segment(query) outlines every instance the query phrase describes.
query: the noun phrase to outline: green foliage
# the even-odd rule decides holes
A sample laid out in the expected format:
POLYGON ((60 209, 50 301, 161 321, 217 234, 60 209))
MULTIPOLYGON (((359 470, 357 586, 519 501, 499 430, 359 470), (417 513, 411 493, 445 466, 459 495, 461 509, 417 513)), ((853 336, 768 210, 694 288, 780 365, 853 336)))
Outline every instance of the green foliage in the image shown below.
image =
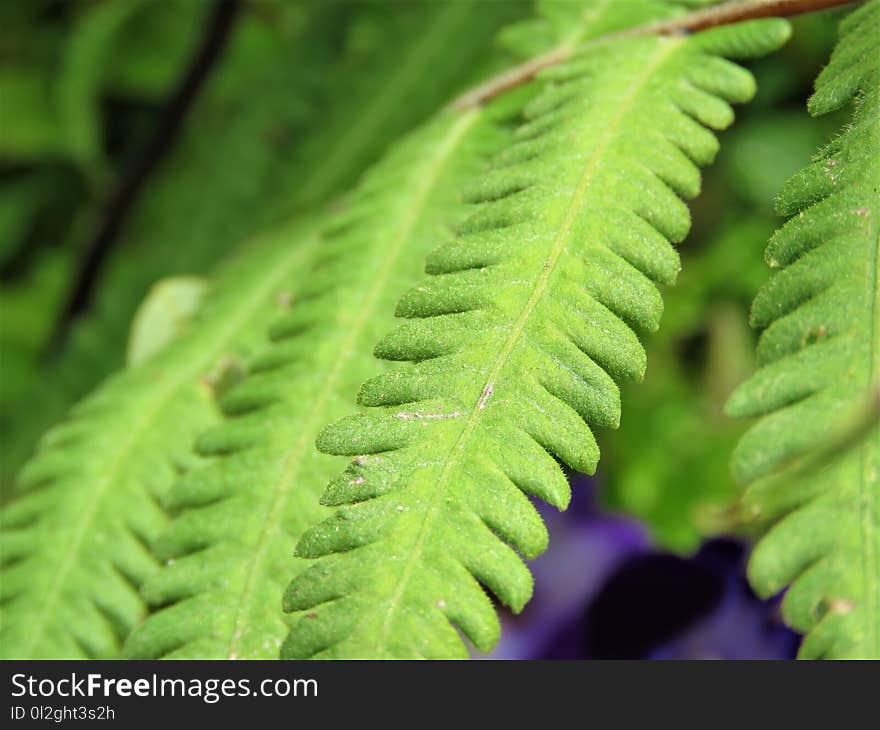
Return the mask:
POLYGON ((766 261, 778 271, 755 298, 751 322, 764 330, 758 346, 759 371, 732 396, 727 409, 735 416, 761 416, 736 449, 733 465, 737 478, 750 485, 743 498, 743 510, 751 519, 774 524, 755 550, 749 576, 759 591, 768 596, 790 585, 783 604, 784 618, 807 636, 800 653, 806 657, 863 658, 880 656, 880 433, 874 417, 862 426, 864 408, 875 409, 880 371, 880 270, 878 222, 880 207, 880 1, 872 0, 842 22, 840 42, 828 66, 819 77, 808 108, 812 114, 826 114, 855 99, 852 123, 803 170, 788 182, 778 199, 779 212, 793 217, 770 239, 766 261))
POLYGON ((37 434, 58 419, 74 398, 82 394, 117 363, 104 337, 92 337, 65 366, 56 367, 46 352, 61 319, 82 251, 95 227, 106 189, 116 184, 120 171, 140 139, 141 125, 151 122, 158 110, 155 97, 169 94, 207 6, 200 3, 96 3, 72 2, 61 5, 38 1, 31 3, 6 3, 0 21, 0 80, 4 101, 2 164, 0 168, 0 272, 3 282, 0 306, 19 315, 0 319, 0 339, 4 368, 0 398, 0 426, 4 442, 0 483, 6 494, 13 474, 33 447, 37 434), (163 71, 155 74, 148 93, 137 83, 120 84, 112 74, 144 65, 144 44, 123 46, 136 28, 150 27, 152 18, 174 12, 175 32, 163 35, 163 71), (17 103, 7 95, 6 78, 14 85, 29 84, 38 107, 17 103), (44 128, 48 135, 40 145, 18 145, 16 129, 21 126, 27 135, 44 128), (112 103, 135 111, 114 116, 113 143, 101 109, 112 103), (123 55, 126 62, 117 66, 106 63, 106 57, 123 55))
POLYGON ((444 117, 395 147, 386 159, 366 176, 342 213, 327 227, 308 281, 290 303, 291 312, 271 326, 272 345, 255 360, 252 374, 221 402, 229 420, 201 436, 197 449, 208 461, 176 484, 167 502, 178 516, 156 543, 157 555, 168 564, 146 582, 143 594, 160 609, 130 636, 126 652, 134 657, 274 658, 288 628, 279 609, 283 587, 290 572, 292 546, 305 528, 324 516, 315 492, 341 467, 339 461, 316 453, 313 443, 321 425, 345 413, 363 379, 379 371, 379 363, 370 356, 369 344, 392 323, 393 302, 418 276, 423 258, 459 215, 458 189, 479 166, 487 151, 497 149, 500 135, 477 112, 457 117, 444 117))
POLYGON ((123 372, 75 409, 70 420, 47 434, 39 455, 21 476, 21 496, 2 513, 5 566, 3 576, 5 611, 3 649, 38 655, 108 655, 118 638, 130 629, 138 609, 137 586, 152 563, 147 560, 145 547, 165 517, 154 503, 188 459, 188 444, 212 416, 212 387, 228 361, 244 357, 269 313, 278 309, 274 294, 287 292, 306 250, 289 247, 294 231, 284 229, 228 268, 189 335, 139 369, 123 372), (107 542, 115 545, 112 552, 94 548, 107 542), (54 628, 41 637, 46 625, 54 628))
MULTIPOLYGON (((160 270, 183 265, 188 259, 171 252, 185 252, 192 267, 201 268, 197 257, 215 256, 225 241, 236 242, 260 221, 248 196, 262 192, 269 183, 254 185, 256 166, 265 165, 276 173, 271 184, 276 186, 285 155, 278 158, 277 135, 267 135, 264 126, 279 126, 279 103, 302 115, 301 106, 277 85, 290 77, 290 67, 309 69, 317 64, 303 59, 304 50, 294 43, 275 41, 253 20, 239 35, 238 65, 234 48, 225 74, 215 79, 216 98, 208 96, 201 111, 204 122, 193 129, 193 141, 170 166, 167 185, 158 184, 135 219, 124 253, 106 275, 113 284, 102 289, 102 313, 78 329, 76 342, 64 362, 95 377, 119 356, 105 354, 136 293, 160 270), (241 149, 241 161, 251 166, 248 174, 239 164, 246 188, 232 180, 225 198, 220 187, 206 197, 198 182, 206 177, 220 179, 234 149, 241 149), (220 125, 214 137, 202 138, 215 110, 228 117, 230 93, 240 95, 242 108, 235 125, 220 125), (265 154, 255 157, 253 139, 265 144, 265 154), (85 368, 80 353, 96 360, 95 367, 85 368), (262 60, 254 66, 255 47, 262 60), (148 241, 153 253, 143 256, 148 241), (217 157, 218 145, 228 154, 217 157)), ((100 403, 116 403, 115 418, 92 419, 84 426, 79 412, 92 413, 92 406, 78 406, 73 424, 85 434, 73 444, 64 440, 59 450, 50 438, 26 474, 51 461, 71 466, 86 458, 85 452, 109 439, 115 447, 97 450, 79 478, 70 483, 59 477, 39 503, 32 499, 17 500, 9 509, 9 535, 20 546, 9 550, 18 572, 41 572, 46 580, 34 583, 34 591, 19 596, 18 580, 7 581, 17 600, 10 605, 10 616, 27 616, 47 584, 61 596, 100 593, 103 585, 83 585, 93 566, 84 563, 81 571, 58 576, 57 556, 67 550, 78 556, 80 535, 67 535, 50 549, 38 549, 33 543, 52 525, 68 517, 83 500, 96 502, 95 520, 106 521, 105 533, 125 536, 130 516, 122 503, 137 511, 145 500, 160 498, 177 471, 166 468, 148 477, 143 465, 176 463, 196 434, 216 417, 212 405, 198 396, 197 383, 191 378, 183 383, 187 398, 178 393, 141 425, 138 438, 118 440, 133 427, 123 425, 159 396, 151 375, 169 358, 165 357, 118 379, 94 396, 100 403), (23 503, 43 506, 57 500, 57 507, 21 536, 14 532, 23 503), (128 502, 119 502, 115 492, 102 499, 94 492, 122 480, 131 493, 128 502), (181 402, 192 411, 182 419, 181 402), (133 452, 141 457, 127 463, 133 452), (167 438, 153 433, 167 431, 167 438)), ((389 28, 379 22, 390 8, 368 6, 369 15, 357 27, 362 36, 350 53, 362 62, 369 58, 368 73, 348 83, 350 93, 335 97, 336 109, 327 119, 349 122, 359 103, 376 112, 376 124, 393 134, 415 119, 432 100, 448 97, 450 87, 464 82, 469 56, 454 56, 434 85, 426 88, 411 106, 401 107, 401 99, 410 97, 425 68, 436 63, 444 48, 436 36, 427 46, 413 30, 419 23, 441 19, 444 32, 457 35, 465 25, 475 25, 468 42, 475 51, 499 21, 517 13, 518 4, 507 4, 490 13, 470 5, 455 8, 443 4, 413 6, 389 28), (415 67, 370 107, 387 74, 399 72, 401 50, 415 67), (375 49, 395 48, 394 60, 387 54, 375 60, 375 49), (388 42, 392 38, 406 41, 410 50, 388 42)), ((143 612, 141 602, 126 595, 131 604, 116 621, 117 632, 100 640, 93 608, 87 611, 85 624, 72 623, 41 645, 42 625, 62 626, 65 607, 48 609, 28 639, 22 639, 11 617, 9 651, 26 655, 113 655, 120 639, 143 612), (83 643, 94 628, 94 644, 83 643)), ((200 319, 194 326, 200 338, 189 338, 169 354, 174 372, 209 371, 229 343, 200 319)), ((217 287, 235 287, 234 297, 264 297, 265 276, 290 275, 291 246, 297 248, 297 236, 288 236, 286 245, 275 245, 258 254, 261 277, 225 275, 217 287)), ((376 129, 348 143, 342 160, 330 175, 316 160, 307 169, 331 191, 351 176, 365 155, 374 155, 387 138, 376 129)), ((243 320, 241 336, 261 338, 266 326, 256 314, 243 320)), ((152 541, 160 525, 158 513, 154 522, 138 533, 146 544, 152 541)), ((334 149, 341 133, 337 127, 324 136, 323 149, 334 149)), ((129 574, 129 590, 138 586, 148 571, 144 567, 129 574)), ((314 193, 306 177, 287 182, 289 188, 314 193)), ((330 30, 336 17, 329 8, 318 15, 330 30)), ((263 218, 270 218, 275 198, 267 198, 263 218)), ((225 309, 212 319, 219 324, 229 311, 225 309)), ((131 337, 143 344, 142 327, 131 337)), ((43 410, 54 391, 42 398, 43 410)))
POLYGON ((133 194, 125 182, 210 25, 212 3, 38 2, 0 9, 0 85, 17 106, 8 137, 0 142, 0 241, 3 459, 0 474, 0 655, 38 658, 338 658, 457 657, 492 649, 500 633, 495 600, 518 613, 533 593, 527 561, 543 552, 549 539, 534 500, 565 510, 570 497, 566 469, 595 473, 602 443, 604 504, 640 518, 659 543, 690 551, 706 533, 766 531, 751 561, 751 580, 764 596, 790 586, 782 607, 788 624, 807 633, 802 656, 880 657, 880 369, 877 226, 880 179, 880 0, 853 11, 808 106, 822 124, 790 111, 828 39, 829 18, 801 22, 796 52, 752 66, 768 81, 750 121, 724 140, 727 151, 696 207, 693 249, 675 250, 691 229, 690 207, 734 110, 756 93, 755 79, 735 60, 754 60, 783 45, 792 29, 780 18, 730 24, 695 33, 657 29, 717 0, 538 0, 534 17, 524 20, 525 2, 258 1, 242 3, 226 43, 162 158, 133 194), (772 237, 766 259, 780 271, 766 284, 757 249, 770 233, 769 198, 852 102, 853 122, 785 187, 778 207, 792 219, 772 237), (734 452, 734 476, 749 486, 737 502, 725 455, 747 426, 724 420, 721 405, 748 370, 753 342, 744 311, 752 297, 760 368, 727 402, 731 414, 757 417, 734 452), (118 370, 45 434, 12 488, 7 479, 48 424, 112 370, 118 370), (122 191, 132 203, 116 232, 107 202, 122 191), (85 283, 85 308, 73 312, 65 303, 85 283), (662 298, 684 265, 680 288, 662 298))
MULTIPOLYGON (((695 551, 705 536, 742 531, 735 503, 740 492, 729 470, 729 456, 747 424, 724 417, 723 407, 734 388, 752 372, 755 339, 748 326, 748 310, 766 275, 761 252, 777 223, 772 206, 773 196, 836 125, 817 124, 802 108, 790 109, 786 99, 798 104, 812 89, 814 76, 827 61, 835 42, 835 32, 800 36, 815 26, 814 16, 801 16, 793 25, 795 35, 782 51, 752 64, 759 82, 758 93, 726 133, 717 160, 706 173, 702 193, 691 206, 695 226, 680 250, 683 268, 675 286, 664 293, 665 306, 661 330, 645 338, 649 365, 644 382, 624 385, 621 393, 623 416, 620 428, 598 436, 603 453, 597 495, 606 508, 638 518, 661 547, 685 553, 695 551)), ((823 18, 818 28, 833 25, 823 18)))
POLYGON ((324 83, 332 91, 331 104, 317 131, 306 138, 293 161, 284 187, 292 192, 280 213, 321 205, 353 183, 369 164, 377 160, 387 144, 430 116, 443 103, 507 59, 491 49, 493 37, 502 25, 522 15, 527 7, 523 0, 509 2, 415 2, 391 5, 370 1, 352 28, 348 42, 348 56, 324 83), (448 52, 453 41, 455 53, 448 52))
MULTIPOLYGON (((317 262, 314 285, 302 294, 310 305, 295 316, 296 326, 281 324, 272 331, 282 340, 265 355, 268 373, 255 372, 224 403, 232 421, 200 439, 200 451, 214 461, 186 476, 173 491, 170 503, 179 516, 158 542, 160 557, 173 562, 145 584, 145 595, 161 609, 130 637, 127 649, 129 656, 273 656, 288 627, 276 609, 290 565, 289 552, 303 529, 323 516, 315 492, 341 467, 338 460, 318 456, 311 444, 326 419, 344 415, 363 377, 377 372, 380 365, 369 357, 369 345, 389 324, 393 301, 414 281, 425 255, 456 217, 455 192, 496 140, 479 113, 472 113, 462 130, 445 118, 408 142, 372 173, 348 203, 353 210, 330 225, 326 244, 333 250, 328 263, 317 262), (344 313, 358 314, 353 324, 339 322, 344 313), (317 349, 313 340, 320 336, 325 348, 317 349), (390 225, 387 235, 376 234, 390 225), (336 290, 345 282, 345 294, 336 290)), ((437 32, 452 33, 463 20, 461 4, 454 8, 442 5, 435 32, 417 44, 422 55, 438 44, 437 32)), ((419 81, 408 68, 389 86, 394 87, 419 81)), ((387 100, 375 109, 376 119, 388 114, 387 100)))
POLYGON ((85 13, 66 50, 62 77, 59 83, 57 125, 64 141, 63 146, 74 163, 99 173, 104 154, 100 137, 101 125, 98 119, 101 86, 113 51, 113 43, 120 34, 120 30, 140 10, 141 0, 131 2, 98 4, 85 13))
MULTIPOLYGON (((348 187, 389 142, 421 120, 474 78, 476 59, 486 56, 486 47, 498 26, 524 12, 523 3, 414 3, 392 7, 384 3, 272 3, 246 7, 232 32, 228 49, 197 99, 181 136, 131 213, 116 245, 99 272, 94 299, 70 330, 66 347, 56 358, 31 364, 32 378, 11 391, 2 409, 10 444, 4 463, 6 480, 33 446, 36 435, 61 416, 66 408, 114 369, 123 365, 130 320, 155 281, 168 276, 202 274, 250 235, 296 211, 322 204, 348 187), (456 38, 456 54, 447 53, 449 38, 456 38)), ((152 89, 156 81, 143 78, 137 67, 117 72, 114 88, 152 89)), ((166 9, 150 7, 154 27, 164 34, 166 9)), ((96 210, 76 240, 87 240, 99 220, 96 210)), ((202 4, 177 0, 184 21, 202 4)), ((134 45, 145 53, 149 45, 134 45)))
POLYGON ((167 94, 170 83, 178 72, 195 26, 193 20, 203 15, 207 5, 178 2, 156 4, 137 0, 98 3, 73 0, 60 9, 45 0, 36 0, 26 3, 8 3, 0 16, 0 87, 4 97, 3 135, 0 139, 0 159, 4 162, 64 161, 79 167, 86 176, 98 176, 103 158, 103 124, 100 118, 100 102, 108 91, 133 99, 142 97, 144 85, 118 83, 132 70, 155 65, 143 57, 152 50, 144 44, 132 46, 127 42, 157 18, 170 18, 173 10, 176 23, 173 32, 163 34, 163 73, 153 72, 152 94, 167 94), (125 58, 121 68, 115 61, 117 54, 125 58))
POLYGON ((278 308, 277 296, 288 295, 300 276, 308 248, 308 233, 299 226, 280 230, 228 265, 185 336, 145 361, 141 367, 121 372, 75 408, 68 419, 45 435, 38 453, 21 474, 17 496, 0 514, 3 565, 0 583, 3 611, 0 646, 5 657, 111 657, 145 610, 138 586, 158 566, 148 547, 167 520, 160 503, 174 478, 194 460, 189 447, 198 432, 214 420, 216 384, 234 362, 246 361, 268 319, 278 308), (291 246, 291 241, 306 238, 300 246, 291 246))
POLYGON ((298 556, 319 559, 293 582, 285 595, 285 608, 302 613, 283 649, 284 657, 403 657, 460 656, 467 653, 455 627, 484 652, 497 641, 498 621, 481 584, 517 612, 531 595, 531 578, 519 556, 534 557, 546 547, 547 533, 526 494, 563 508, 569 500, 567 481, 553 458, 592 474, 599 456, 591 427, 614 427, 620 422, 618 381, 641 378, 645 367, 644 352, 633 330, 655 330, 663 306, 655 284, 674 281, 679 260, 671 244, 685 237, 690 219, 680 197, 693 197, 699 191, 698 165, 711 161, 718 144, 706 127, 724 129, 733 119, 729 102, 747 101, 755 91, 752 76, 723 57, 760 55, 778 46, 789 34, 785 22, 725 28, 688 38, 645 38, 593 44, 542 77, 543 91, 525 110, 526 121, 488 171, 467 189, 466 200, 477 205, 454 241, 428 257, 428 278, 401 299, 396 312, 408 321, 377 344, 377 356, 414 364, 367 381, 357 397, 364 410, 322 431, 317 444, 323 452, 357 457, 342 478, 332 482, 321 501, 342 507, 328 520, 309 530, 297 545, 298 556))

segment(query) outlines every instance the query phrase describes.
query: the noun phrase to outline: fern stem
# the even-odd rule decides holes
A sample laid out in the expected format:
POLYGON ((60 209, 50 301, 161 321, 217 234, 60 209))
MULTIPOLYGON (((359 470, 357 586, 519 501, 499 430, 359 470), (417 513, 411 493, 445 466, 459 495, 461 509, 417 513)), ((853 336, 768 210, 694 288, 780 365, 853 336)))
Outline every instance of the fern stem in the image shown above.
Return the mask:
POLYGON ((851 3, 858 0, 736 0, 721 5, 696 11, 680 18, 663 23, 645 26, 630 33, 631 35, 668 34, 683 32, 696 32, 711 28, 746 21, 774 17, 791 17, 802 14, 820 11, 851 3))
MULTIPOLYGON (((609 34, 592 39, 590 43, 602 42, 617 38, 652 35, 666 35, 685 34, 745 21, 774 17, 782 18, 824 10, 861 1, 857 0, 733 0, 718 6, 700 10, 668 21, 653 23, 622 32, 609 34)), ((573 55, 577 46, 573 44, 563 44, 549 52, 533 58, 520 65, 506 71, 462 95, 451 104, 452 109, 462 111, 483 105, 496 97, 533 79, 543 70, 561 64, 573 55)))

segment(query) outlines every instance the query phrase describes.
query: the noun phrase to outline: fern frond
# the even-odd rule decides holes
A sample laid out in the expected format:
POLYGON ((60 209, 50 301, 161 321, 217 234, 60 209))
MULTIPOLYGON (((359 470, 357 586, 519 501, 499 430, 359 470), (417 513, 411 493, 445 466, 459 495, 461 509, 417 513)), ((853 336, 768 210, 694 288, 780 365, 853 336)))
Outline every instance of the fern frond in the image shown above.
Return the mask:
POLYGON ((115 657, 127 633, 146 613, 139 591, 142 581, 158 567, 148 546, 167 521, 159 502, 180 471, 192 462, 190 446, 197 433, 215 419, 214 391, 228 361, 244 360, 260 338, 269 318, 278 309, 277 294, 289 295, 304 267, 313 237, 303 223, 278 230, 246 254, 230 262, 203 305, 190 332, 146 360, 142 366, 120 373, 75 408, 69 419, 49 432, 21 475, 18 496, 0 512, 2 571, 0 575, 0 649, 4 657, 33 658, 115 657))
POLYGON ((744 24, 690 37, 645 38, 593 43, 542 79, 547 88, 525 108, 527 121, 488 172, 469 187, 466 198, 476 206, 457 238, 428 257, 428 278, 401 299, 396 313, 408 320, 376 345, 377 356, 412 364, 366 381, 358 395, 363 411, 323 430, 317 444, 325 452, 356 457, 345 474, 329 485, 322 500, 341 509, 301 538, 296 553, 318 560, 295 579, 285 593, 286 610, 301 612, 284 646, 283 657, 442 657, 467 655, 457 628, 482 651, 489 651, 499 635, 498 620, 482 585, 516 611, 531 597, 531 576, 521 561, 543 552, 548 535, 527 494, 564 508, 569 498, 569 486, 554 456, 577 470, 594 472, 599 454, 591 428, 616 426, 620 417, 617 381, 642 377, 646 359, 634 329, 653 330, 663 307, 656 284, 673 282, 679 262, 672 244, 684 238, 690 223, 683 200, 698 194, 699 166, 712 160, 718 144, 708 128, 723 129, 733 120, 730 102, 748 101, 755 89, 751 75, 724 57, 759 55, 778 46, 789 35, 786 22, 744 24))
POLYGON ((316 492, 341 466, 338 460, 316 453, 313 442, 323 423, 345 413, 363 378, 378 372, 380 363, 370 356, 370 344, 391 324, 394 301, 417 279, 428 250, 460 216, 459 188, 499 146, 499 134, 483 113, 475 111, 461 117, 445 116, 396 146, 388 157, 367 175, 340 215, 327 227, 318 259, 291 313, 271 327, 272 345, 255 361, 252 373, 221 402, 228 421, 202 435, 197 448, 209 463, 188 473, 173 489, 169 502, 179 514, 155 546, 166 566, 146 582, 143 593, 158 610, 127 640, 127 654, 133 657, 274 658, 288 629, 280 604, 294 543, 305 528, 325 516, 316 492))
POLYGON ((751 581, 762 594, 771 595, 790 585, 783 603, 783 617, 792 627, 807 634, 801 650, 802 657, 880 658, 880 430, 876 426, 852 448, 831 455, 830 463, 817 463, 816 455, 835 442, 880 385, 880 61, 880 0, 872 0, 842 22, 840 40, 828 67, 820 75, 808 107, 813 114, 824 114, 856 99, 852 124, 784 187, 777 204, 781 213, 793 216, 770 240, 766 260, 779 269, 754 300, 751 323, 764 329, 758 348, 759 371, 732 396, 727 409, 734 416, 761 416, 737 447, 733 461, 734 474, 749 486, 743 498, 745 514, 755 520, 775 523, 756 548, 750 566, 751 581))

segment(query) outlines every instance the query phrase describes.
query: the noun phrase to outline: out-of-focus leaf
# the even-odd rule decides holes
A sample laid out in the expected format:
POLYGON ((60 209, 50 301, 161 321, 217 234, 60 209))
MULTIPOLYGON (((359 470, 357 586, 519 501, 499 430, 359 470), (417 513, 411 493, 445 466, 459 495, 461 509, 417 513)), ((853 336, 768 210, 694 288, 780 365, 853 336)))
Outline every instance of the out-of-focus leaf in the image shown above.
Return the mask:
POLYGON ((5 284, 0 292, 0 324, 0 331, 4 348, 11 343, 19 349, 34 350, 44 342, 46 333, 54 321, 54 310, 64 289, 64 283, 69 274, 69 258, 61 251, 51 251, 43 255, 27 279, 22 279, 13 284, 5 284))
POLYGON ((43 199, 44 181, 37 175, 32 174, 0 183, 0 268, 4 265, 10 257, 18 251, 24 240, 43 199))
POLYGON ((188 0, 163 0, 159 2, 140 3, 130 22, 123 25, 116 40, 112 63, 105 70, 104 79, 108 93, 122 98, 161 103, 178 81, 181 73, 195 49, 199 34, 212 7, 211 3, 188 0))
POLYGON ((262 0, 245 5, 222 57, 188 115, 184 131, 147 186, 97 280, 93 305, 73 328, 63 353, 34 373, 34 388, 19 397, 29 408, 4 403, 2 411, 15 415, 15 440, 28 444, 63 412, 58 405, 72 402, 124 361, 125 344, 133 313, 153 282, 170 275, 201 274, 265 224, 326 201, 350 185, 367 164, 375 160, 390 141, 440 107, 471 82, 498 27, 527 11, 523 2, 472 3, 294 2, 262 0), (456 52, 452 54, 442 38, 457 37, 456 52))
POLYGON ((56 87, 57 118, 65 152, 75 163, 83 167, 100 163, 102 156, 99 105, 102 84, 108 68, 112 67, 114 44, 122 27, 140 7, 143 0, 125 0, 125 2, 105 2, 90 6, 77 21, 66 45, 56 87))
POLYGON ((126 362, 128 366, 136 365, 148 359, 177 337, 191 320, 198 310, 207 286, 207 280, 199 277, 171 277, 162 280, 153 286, 148 295, 135 314, 127 346, 126 362))
POLYGON ((46 76, 34 69, 10 67, 2 67, 0 71, 0 155, 0 164, 20 163, 35 159, 55 158, 62 154, 58 124, 54 114, 49 83, 46 76))
MULTIPOLYGON (((49 249, 38 258, 28 275, 13 282, 4 282, 0 292, 0 404, 4 405, 0 413, 0 475, 7 478, 12 469, 26 457, 31 444, 18 438, 16 425, 22 417, 7 406, 19 403, 20 394, 38 387, 37 378, 36 358, 53 324, 69 272, 70 258, 65 251, 49 249)), ((47 387, 43 400, 49 406, 57 391, 54 387, 47 387)))

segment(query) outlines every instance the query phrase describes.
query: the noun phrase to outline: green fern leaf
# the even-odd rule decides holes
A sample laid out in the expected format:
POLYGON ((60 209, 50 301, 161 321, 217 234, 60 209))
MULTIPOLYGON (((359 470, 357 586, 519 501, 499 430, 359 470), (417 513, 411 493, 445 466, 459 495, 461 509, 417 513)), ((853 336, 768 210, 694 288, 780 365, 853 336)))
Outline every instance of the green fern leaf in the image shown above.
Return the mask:
POLYGON ((408 320, 376 346, 377 356, 413 364, 365 382, 358 397, 364 410, 325 429, 318 440, 321 451, 356 457, 346 473, 327 488, 322 501, 341 509, 302 537, 296 553, 318 560, 295 579, 285 593, 286 610, 301 612, 284 646, 283 657, 443 657, 467 655, 456 627, 480 650, 489 651, 498 637, 498 620, 481 584, 518 612, 531 596, 531 577, 520 557, 532 558, 544 550, 548 535, 527 494, 564 508, 569 498, 568 484, 554 457, 581 471, 594 472, 599 454, 591 427, 615 427, 620 416, 617 380, 640 378, 645 368, 644 352, 633 329, 653 330, 663 307, 655 284, 673 282, 679 262, 672 244, 686 236, 690 216, 681 198, 697 195, 700 181, 697 165, 711 161, 718 143, 707 127, 724 129, 733 119, 729 102, 747 101, 755 91, 752 76, 723 57, 760 55, 787 39, 788 27, 783 21, 728 27, 692 37, 645 38, 593 43, 544 77, 545 90, 526 108, 527 121, 490 170, 468 189, 467 198, 477 206, 455 240, 428 257, 428 278, 401 299, 396 313, 408 320))
POLYGON ((39 452, 21 473, 18 496, 0 512, 0 534, 2 622, 0 646, 5 657, 47 658, 114 657, 132 626, 146 614, 139 592, 140 583, 158 567, 147 546, 167 522, 159 502, 179 472, 192 462, 190 446, 197 433, 215 419, 214 382, 223 375, 217 371, 229 357, 246 358, 278 306, 276 294, 288 294, 302 271, 313 240, 304 225, 283 228, 228 265, 206 299, 191 331, 146 360, 141 367, 121 372, 74 409, 69 419, 46 434, 39 452), (301 246, 290 246, 298 237, 305 240, 301 246))
POLYGON ((794 217, 772 237, 766 255, 771 266, 781 268, 758 295, 751 311, 753 324, 764 329, 758 348, 759 371, 732 396, 727 409, 733 415, 762 417, 741 440, 733 459, 734 474, 749 486, 742 500, 749 518, 776 523, 757 546, 750 565, 750 578, 762 595, 771 595, 790 585, 782 610, 788 624, 807 634, 801 650, 802 657, 880 658, 880 430, 876 426, 851 449, 826 448, 852 428, 851 421, 880 385, 880 69, 880 0, 872 0, 843 21, 841 38, 828 67, 820 75, 808 107, 813 114, 824 114, 856 98, 852 124, 786 185, 779 199, 780 212, 794 217))
MULTIPOLYGON (((282 581, 286 579, 290 549, 304 529, 325 516, 309 486, 324 484, 340 467, 338 460, 318 456, 311 444, 327 418, 342 415, 359 382, 381 366, 366 354, 378 333, 390 323, 380 316, 415 277, 427 243, 436 244, 440 221, 448 223, 455 217, 455 188, 495 144, 480 110, 467 115, 467 126, 475 126, 444 153, 444 135, 459 135, 445 118, 406 144, 369 176, 351 204, 354 210, 332 226, 326 246, 331 251, 315 273, 314 291, 303 293, 309 307, 294 310, 294 325, 278 325, 279 341, 265 354, 266 372, 256 372, 224 402, 231 421, 201 438, 200 451, 213 462, 183 479, 169 500, 180 515, 158 542, 158 554, 170 564, 145 584, 145 595, 159 610, 128 640, 127 653, 135 657, 274 656, 288 626, 278 608, 282 581), (373 319, 362 312, 347 333, 328 335, 340 327, 340 312, 360 310, 367 300, 373 319), (387 265, 373 281, 369 279, 384 255, 387 265), (428 174, 438 155, 448 155, 448 161, 428 174), (398 242, 389 259, 382 245, 389 240, 398 242), (386 237, 368 233, 391 226, 386 237), (326 350, 313 344, 320 333, 326 350), (325 291, 344 286, 347 293, 325 291), (403 195, 394 185, 409 188, 403 195), (301 357, 312 352, 315 359, 301 357)), ((461 8, 440 11, 437 28, 462 22, 461 8)), ((424 50, 435 47, 437 32, 419 43, 424 50)), ((646 11, 641 21, 653 19, 646 11)))
POLYGON ((199 438, 199 451, 209 462, 186 475, 175 487, 168 502, 179 514, 155 546, 166 566, 146 582, 143 593, 158 610, 129 637, 127 654, 134 657, 275 658, 288 627, 280 607, 294 543, 304 529, 326 515, 310 485, 322 486, 341 467, 338 460, 319 455, 314 448, 315 435, 327 419, 344 415, 363 378, 378 372, 380 363, 370 356, 370 344, 391 323, 394 300, 416 280, 427 251, 460 216, 459 188, 499 146, 499 133, 479 110, 460 117, 445 116, 397 146, 363 181, 343 212, 328 226, 311 278, 289 313, 272 327, 273 345, 255 361, 253 373, 221 402, 229 419, 199 438))

